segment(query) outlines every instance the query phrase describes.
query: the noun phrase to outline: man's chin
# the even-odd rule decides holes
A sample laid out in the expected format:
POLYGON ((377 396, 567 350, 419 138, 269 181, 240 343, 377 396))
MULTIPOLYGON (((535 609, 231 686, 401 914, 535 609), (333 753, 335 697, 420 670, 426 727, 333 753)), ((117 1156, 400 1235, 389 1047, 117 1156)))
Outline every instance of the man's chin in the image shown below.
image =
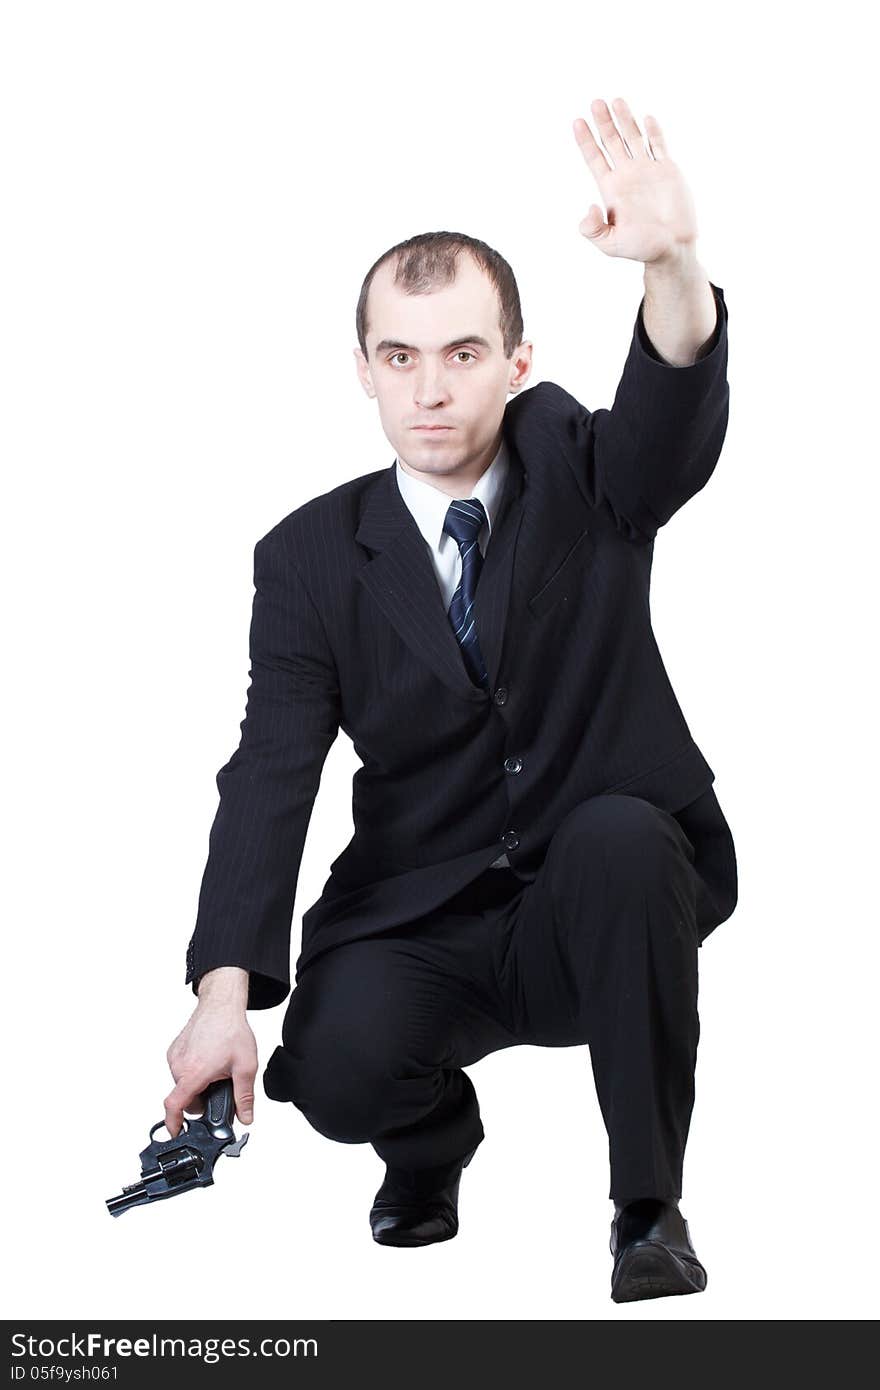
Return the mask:
POLYGON ((416 468, 421 472, 427 472, 435 474, 445 474, 451 472, 463 461, 464 453, 460 447, 429 445, 417 445, 410 448, 405 460, 411 467, 416 468))

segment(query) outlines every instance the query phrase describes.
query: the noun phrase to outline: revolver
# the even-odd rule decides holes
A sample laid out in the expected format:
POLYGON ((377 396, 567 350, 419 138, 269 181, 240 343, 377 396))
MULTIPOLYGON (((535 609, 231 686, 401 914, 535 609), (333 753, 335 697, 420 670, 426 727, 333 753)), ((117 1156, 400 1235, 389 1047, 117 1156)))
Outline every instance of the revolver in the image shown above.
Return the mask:
POLYGON ((123 1188, 122 1193, 105 1200, 111 1215, 116 1216, 134 1206, 170 1197, 195 1187, 213 1185, 213 1166, 221 1153, 237 1158, 250 1135, 245 1131, 237 1141, 232 1125, 235 1110, 232 1080, 225 1078, 211 1084, 204 1092, 205 1112, 196 1119, 183 1118, 184 1127, 176 1137, 156 1142, 152 1135, 165 1124, 163 1119, 158 1122, 149 1131, 150 1143, 140 1152, 141 1176, 139 1180, 123 1188))

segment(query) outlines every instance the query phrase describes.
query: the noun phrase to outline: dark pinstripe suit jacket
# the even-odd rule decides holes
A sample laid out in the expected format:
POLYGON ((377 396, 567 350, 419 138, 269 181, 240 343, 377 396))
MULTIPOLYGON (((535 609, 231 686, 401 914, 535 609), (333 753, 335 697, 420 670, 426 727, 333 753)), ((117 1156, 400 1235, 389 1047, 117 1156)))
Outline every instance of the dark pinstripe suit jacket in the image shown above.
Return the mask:
POLYGON ((737 897, 733 840, 711 784, 715 775, 689 732, 651 630, 649 590, 655 532, 708 481, 719 456, 728 421, 727 312, 722 290, 713 285, 719 320, 703 357, 688 367, 671 367, 658 356, 644 329, 642 300, 613 406, 591 412, 552 381, 538 384, 508 401, 503 426, 512 464, 478 584, 475 621, 490 680, 488 692, 471 683, 445 609, 425 542, 396 485, 395 465, 354 479, 298 507, 256 543, 249 686, 239 748, 217 775, 219 796, 185 974, 195 991, 200 975, 219 965, 240 965, 250 972, 249 1008, 273 1007, 290 991, 290 932, 300 860, 325 757, 341 726, 362 762, 353 779, 353 837, 333 863, 320 899, 305 912, 296 977, 327 948, 401 925, 442 904, 504 852, 523 879, 534 879, 555 828, 576 802, 609 790, 638 796, 682 817, 713 893, 699 904, 702 937, 732 912, 737 897))

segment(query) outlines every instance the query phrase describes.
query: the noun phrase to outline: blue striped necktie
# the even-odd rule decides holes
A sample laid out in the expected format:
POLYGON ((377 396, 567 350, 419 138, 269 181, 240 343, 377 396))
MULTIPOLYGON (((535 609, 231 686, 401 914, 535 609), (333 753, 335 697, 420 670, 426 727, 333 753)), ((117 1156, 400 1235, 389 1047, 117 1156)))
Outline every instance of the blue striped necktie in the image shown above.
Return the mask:
POLYGON ((449 618, 462 651, 466 667, 473 681, 484 688, 488 687, 488 677, 479 645, 474 619, 474 602, 477 583, 484 560, 476 540, 487 519, 483 504, 476 498, 452 501, 445 518, 443 530, 455 539, 461 552, 462 568, 461 577, 449 607, 449 618))

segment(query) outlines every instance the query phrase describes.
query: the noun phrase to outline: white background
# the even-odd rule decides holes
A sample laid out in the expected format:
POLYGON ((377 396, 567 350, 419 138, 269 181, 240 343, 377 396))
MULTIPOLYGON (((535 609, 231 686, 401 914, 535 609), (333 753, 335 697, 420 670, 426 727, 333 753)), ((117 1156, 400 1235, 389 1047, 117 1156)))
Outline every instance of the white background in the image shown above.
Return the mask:
MULTIPOLYGON (((4 724, 4 1203, 8 1318, 840 1319, 869 1317, 874 1261, 877 785, 870 661, 876 650, 876 253, 874 88, 855 5, 836 4, 828 29, 804 6, 582 5, 367 6, 358 12, 281 3, 28 3, 3 7, 0 84, 2 143, 4 724), (555 379, 591 408, 612 403, 642 290, 641 266, 605 257, 577 232, 597 189, 572 137, 571 119, 618 95, 658 118, 697 202, 700 264, 727 295, 732 415, 715 477, 657 537, 652 598, 655 632, 690 728, 710 762, 739 853, 740 903, 700 952, 701 1047, 682 1208, 710 1280, 705 1294, 618 1306, 611 1303, 607 1147, 585 1049, 511 1048, 472 1067, 487 1137, 462 1182, 459 1237, 418 1251, 378 1248, 367 1215, 384 1169, 371 1147, 335 1144, 258 1088, 255 1119, 242 1160, 218 1162, 215 1187, 110 1219, 104 1200, 138 1175, 137 1156, 172 1084, 164 1053, 196 1002, 183 977, 221 766, 237 745, 247 682, 253 543, 296 505, 395 457, 353 369, 354 310, 363 274, 387 247, 422 230, 466 230, 501 250, 517 274, 537 381, 555 379)), ((292 938, 350 832, 351 745, 341 733, 328 758, 300 875, 292 938)), ((250 1014, 263 1066, 280 1037, 282 1008, 250 1014)))

